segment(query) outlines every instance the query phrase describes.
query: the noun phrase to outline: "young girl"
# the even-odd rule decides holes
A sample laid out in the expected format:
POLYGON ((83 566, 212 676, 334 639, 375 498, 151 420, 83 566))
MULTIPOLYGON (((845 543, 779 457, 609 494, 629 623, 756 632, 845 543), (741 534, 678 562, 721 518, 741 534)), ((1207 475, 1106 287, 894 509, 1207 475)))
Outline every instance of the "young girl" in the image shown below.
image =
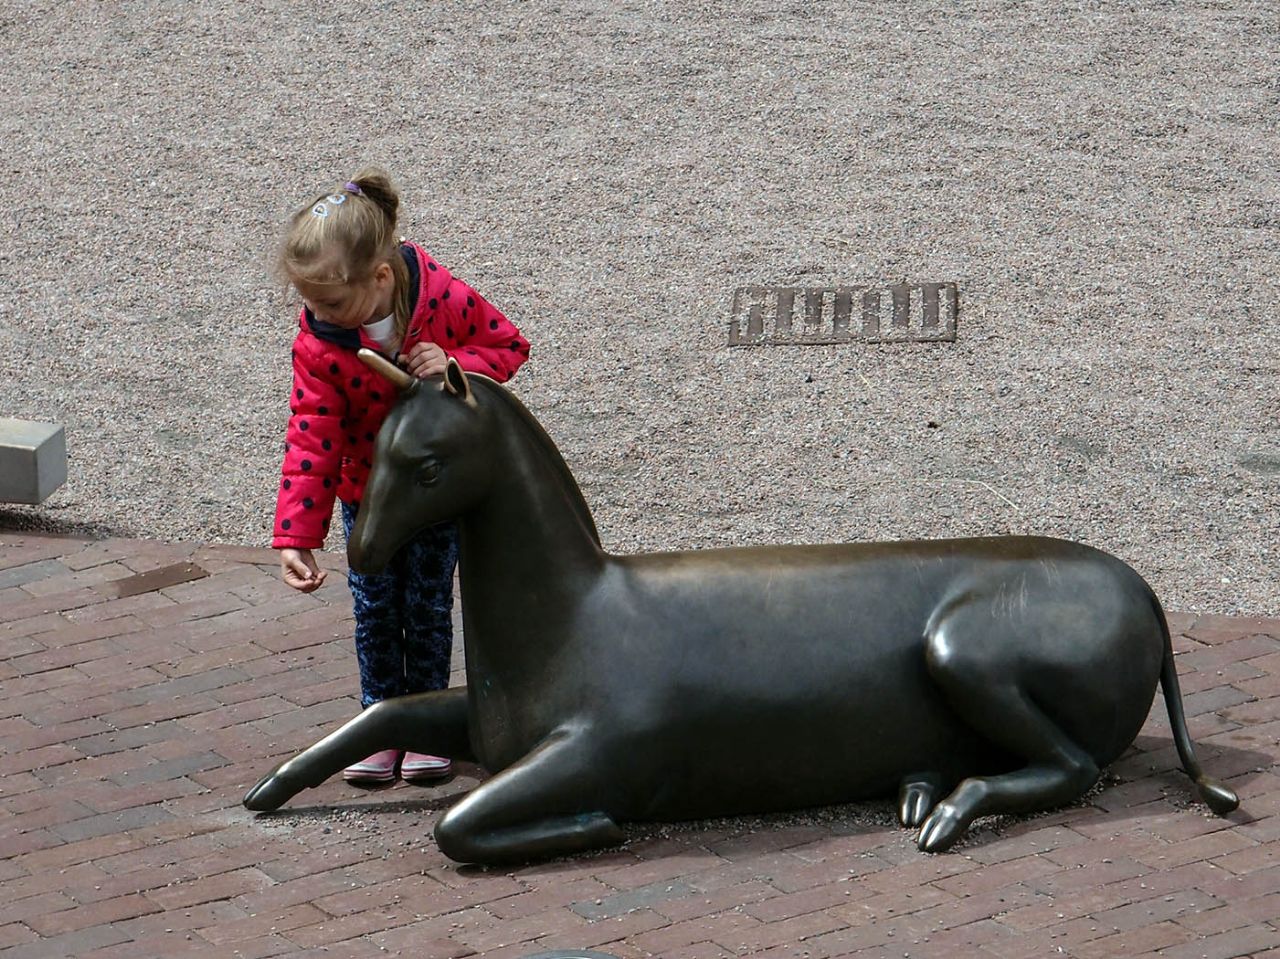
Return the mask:
MULTIPOLYGON (((443 373, 450 355, 464 368, 505 382, 527 358, 530 344, 504 315, 415 244, 395 239, 399 197, 383 171, 369 167, 332 192, 316 197, 292 216, 280 254, 279 268, 301 295, 304 305, 292 354, 294 378, 273 542, 279 551, 284 582, 305 593, 320 587, 326 577, 311 552, 324 544, 335 497, 340 499, 344 529, 349 537, 371 465, 373 440, 395 398, 396 389, 356 357, 361 346, 379 350, 420 378, 443 373)), ((369 576, 349 572, 363 708, 390 697, 447 687, 452 643, 452 583, 457 551, 454 525, 443 524, 423 532, 400 551, 384 574, 369 576)), ((399 775, 408 781, 432 780, 450 773, 449 759, 386 749, 343 771, 348 782, 385 783, 399 775)))

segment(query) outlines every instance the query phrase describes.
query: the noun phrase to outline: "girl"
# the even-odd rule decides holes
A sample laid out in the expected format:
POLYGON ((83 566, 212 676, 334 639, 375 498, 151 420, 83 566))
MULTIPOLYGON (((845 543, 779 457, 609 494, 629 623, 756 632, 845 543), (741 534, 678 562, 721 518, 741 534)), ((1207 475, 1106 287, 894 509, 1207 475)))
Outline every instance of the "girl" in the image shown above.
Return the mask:
MULTIPOLYGON (((293 347, 293 391, 273 537, 285 583, 305 593, 317 589, 326 578, 311 552, 324 544, 335 498, 340 499, 344 529, 349 536, 369 472, 374 438, 395 398, 395 388, 356 357, 361 346, 379 350, 420 378, 443 373, 450 355, 465 368, 505 382, 527 358, 530 344, 504 315, 415 244, 395 239, 399 197, 384 171, 368 167, 336 190, 313 199, 292 216, 280 253, 279 267, 304 300, 299 332, 293 347)), ((386 698, 447 687, 452 643, 452 583, 457 551, 454 525, 444 524, 424 532, 401 550, 385 573, 371 577, 349 572, 363 708, 386 698)), ((434 780, 450 773, 449 759, 386 749, 343 771, 350 782, 386 783, 400 776, 408 781, 434 780)))

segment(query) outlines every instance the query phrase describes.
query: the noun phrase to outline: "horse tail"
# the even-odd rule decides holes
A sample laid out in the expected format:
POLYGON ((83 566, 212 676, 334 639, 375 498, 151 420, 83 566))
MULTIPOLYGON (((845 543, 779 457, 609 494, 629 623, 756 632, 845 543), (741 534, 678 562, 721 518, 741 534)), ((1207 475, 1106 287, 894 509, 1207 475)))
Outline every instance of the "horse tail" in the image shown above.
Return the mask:
POLYGON ((1193 781, 1200 797, 1217 815, 1225 815, 1239 807, 1239 798, 1233 790, 1205 774, 1198 760, 1187 726, 1178 678, 1175 666, 1171 635, 1164 611, 1157 597, 1151 596, 1163 634, 1164 650, 1160 681, 1176 748, 1184 770, 1193 781))

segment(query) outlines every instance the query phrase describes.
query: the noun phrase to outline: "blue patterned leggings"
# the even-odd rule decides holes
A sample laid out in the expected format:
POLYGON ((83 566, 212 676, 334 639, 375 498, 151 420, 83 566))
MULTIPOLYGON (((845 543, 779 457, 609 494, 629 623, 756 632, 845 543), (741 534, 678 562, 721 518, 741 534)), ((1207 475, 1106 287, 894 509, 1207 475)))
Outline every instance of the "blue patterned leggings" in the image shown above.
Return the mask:
MULTIPOLYGON (((371 576, 349 571, 348 582, 352 593, 355 622, 355 645, 359 668, 363 708, 387 698, 448 687, 452 641, 453 576, 457 558, 457 531, 453 522, 427 528, 398 550, 385 572, 371 576)), ((358 511, 343 502, 342 517, 348 540, 358 511)))

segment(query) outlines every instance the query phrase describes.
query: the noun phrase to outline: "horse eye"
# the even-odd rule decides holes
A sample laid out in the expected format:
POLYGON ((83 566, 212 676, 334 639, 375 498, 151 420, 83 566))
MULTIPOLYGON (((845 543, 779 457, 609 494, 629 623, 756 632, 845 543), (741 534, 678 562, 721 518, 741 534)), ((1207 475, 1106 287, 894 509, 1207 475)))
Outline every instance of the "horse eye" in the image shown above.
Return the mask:
POLYGON ((440 471, 440 467, 438 463, 432 462, 428 462, 421 467, 417 474, 416 479, 417 485, 426 486, 433 484, 438 478, 440 471))

